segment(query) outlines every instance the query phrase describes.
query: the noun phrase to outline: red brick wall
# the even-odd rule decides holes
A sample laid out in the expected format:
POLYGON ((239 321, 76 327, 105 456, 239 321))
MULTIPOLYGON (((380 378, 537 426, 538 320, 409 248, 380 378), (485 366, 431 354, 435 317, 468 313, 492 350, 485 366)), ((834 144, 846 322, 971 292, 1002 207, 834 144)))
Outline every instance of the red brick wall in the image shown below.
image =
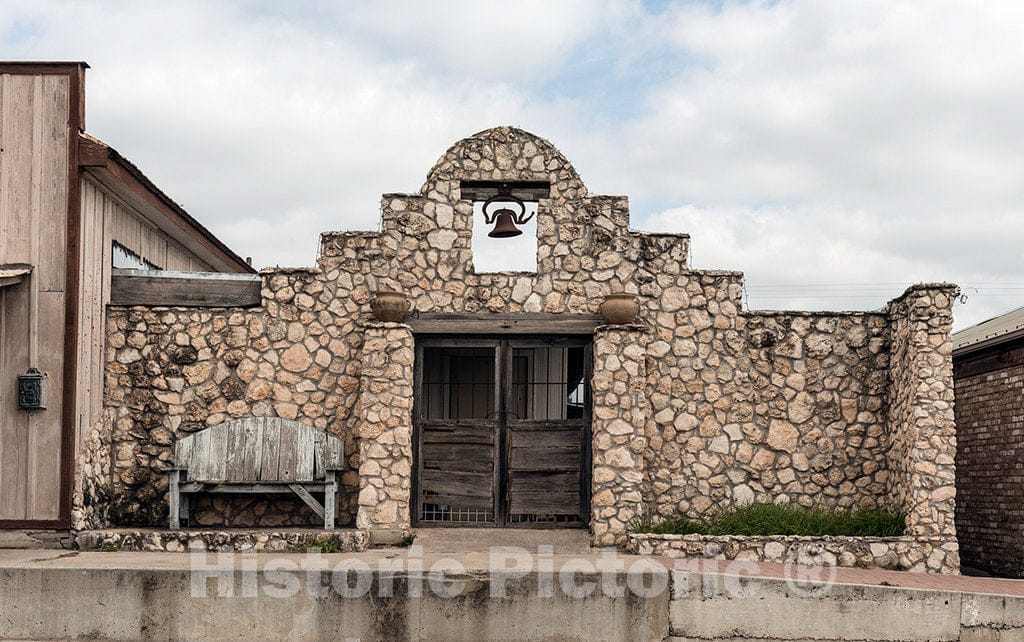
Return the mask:
POLYGON ((1003 575, 1024 577, 1024 342, 1019 341, 995 351, 961 358, 955 357, 955 383, 958 447, 956 460, 957 480, 956 521, 962 564, 988 570, 1003 575))

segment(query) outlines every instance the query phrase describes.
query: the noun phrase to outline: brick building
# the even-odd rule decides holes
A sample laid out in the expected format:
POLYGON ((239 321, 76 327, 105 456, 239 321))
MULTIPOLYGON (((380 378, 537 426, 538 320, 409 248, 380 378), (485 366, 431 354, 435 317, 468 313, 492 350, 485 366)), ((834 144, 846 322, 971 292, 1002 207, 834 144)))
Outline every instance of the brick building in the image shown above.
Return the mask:
POLYGON ((956 522, 962 559, 965 564, 1003 575, 1024 577, 1024 394, 1024 306, 954 334, 954 371, 958 446, 956 459, 957 485, 956 522))

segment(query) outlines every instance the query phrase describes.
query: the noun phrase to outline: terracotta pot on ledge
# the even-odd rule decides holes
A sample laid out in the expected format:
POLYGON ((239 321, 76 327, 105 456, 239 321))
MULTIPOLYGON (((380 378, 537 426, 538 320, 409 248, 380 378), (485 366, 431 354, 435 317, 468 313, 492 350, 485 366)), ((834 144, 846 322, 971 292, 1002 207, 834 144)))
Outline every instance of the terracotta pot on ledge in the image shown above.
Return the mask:
POLYGON ((620 293, 607 295, 604 299, 599 308, 599 312, 607 323, 616 325, 629 324, 633 323, 636 319, 639 312, 639 305, 636 296, 631 294, 620 293))
POLYGON ((404 293, 395 291, 378 291, 370 303, 371 309, 376 319, 382 322, 402 322, 412 306, 404 293))

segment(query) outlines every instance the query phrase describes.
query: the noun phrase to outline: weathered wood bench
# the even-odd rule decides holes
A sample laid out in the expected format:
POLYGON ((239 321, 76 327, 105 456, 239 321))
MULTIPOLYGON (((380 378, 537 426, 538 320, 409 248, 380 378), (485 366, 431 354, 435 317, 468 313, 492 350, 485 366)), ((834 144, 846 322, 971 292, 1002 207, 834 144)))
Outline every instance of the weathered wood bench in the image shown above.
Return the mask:
POLYGON ((338 475, 343 465, 343 444, 340 440, 314 427, 274 417, 251 417, 229 421, 203 430, 178 440, 175 446, 174 466, 169 469, 169 524, 172 529, 179 529, 182 518, 189 517, 189 496, 202 493, 271 494, 293 492, 322 519, 326 530, 334 528, 338 475), (323 504, 313 497, 313 493, 323 493, 323 504))

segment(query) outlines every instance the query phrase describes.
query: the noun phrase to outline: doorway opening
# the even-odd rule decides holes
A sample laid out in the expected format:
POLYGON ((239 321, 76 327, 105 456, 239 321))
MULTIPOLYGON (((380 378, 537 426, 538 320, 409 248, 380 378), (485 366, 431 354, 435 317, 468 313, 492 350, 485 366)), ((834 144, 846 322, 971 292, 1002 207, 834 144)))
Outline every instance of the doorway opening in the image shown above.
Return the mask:
POLYGON ((590 506, 591 356, 589 338, 541 337, 507 339, 458 337, 424 339, 417 344, 415 428, 415 520, 418 525, 543 526, 586 526, 590 506))

